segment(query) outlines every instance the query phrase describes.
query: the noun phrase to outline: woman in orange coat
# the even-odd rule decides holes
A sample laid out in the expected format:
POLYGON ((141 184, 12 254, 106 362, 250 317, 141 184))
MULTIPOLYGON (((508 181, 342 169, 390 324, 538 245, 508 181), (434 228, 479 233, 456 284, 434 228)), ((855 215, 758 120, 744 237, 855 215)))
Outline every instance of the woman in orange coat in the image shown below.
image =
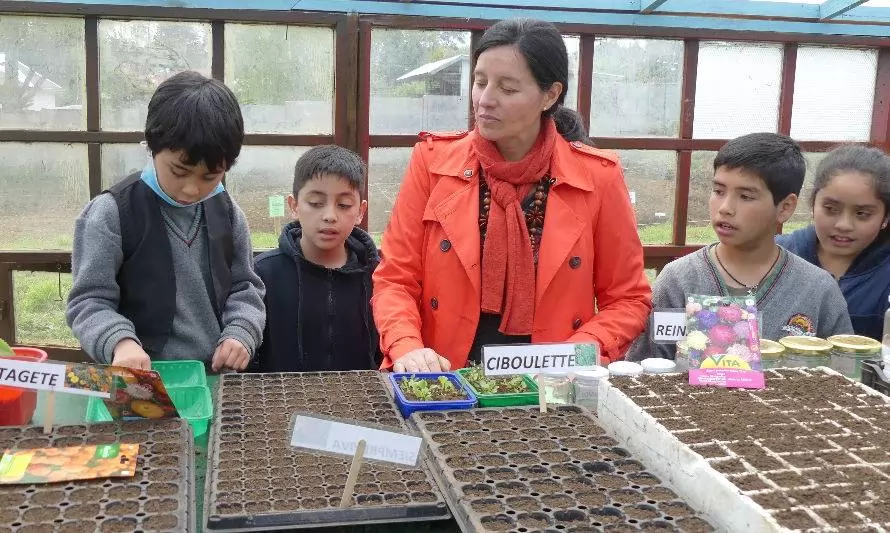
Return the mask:
POLYGON ((568 79, 568 58, 562 36, 551 23, 513 19, 499 22, 486 31, 474 53, 475 68, 472 98, 476 129, 470 133, 423 134, 413 152, 382 245, 382 260, 375 273, 372 307, 384 354, 383 368, 412 372, 448 370, 465 366, 469 359, 478 360, 482 345, 536 342, 598 342, 606 359, 618 360, 631 341, 642 332, 651 307, 651 291, 643 272, 643 252, 617 154, 582 144, 583 129, 575 113, 562 107, 568 79))

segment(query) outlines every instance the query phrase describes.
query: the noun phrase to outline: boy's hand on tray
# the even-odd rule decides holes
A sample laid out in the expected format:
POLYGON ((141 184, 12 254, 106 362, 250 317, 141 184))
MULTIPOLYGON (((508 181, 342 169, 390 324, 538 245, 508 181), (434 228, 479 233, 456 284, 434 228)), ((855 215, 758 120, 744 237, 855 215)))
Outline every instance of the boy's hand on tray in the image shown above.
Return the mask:
POLYGON ((143 349, 140 344, 131 338, 127 338, 118 342, 113 351, 113 359, 111 365, 116 366, 149 370, 151 369, 151 361, 149 356, 143 349))
POLYGON ((446 372, 450 370, 450 361, 429 348, 423 348, 410 351, 393 363, 393 372, 425 373, 426 372, 446 372))
POLYGON ((232 338, 227 338, 218 345, 212 358, 211 367, 212 371, 217 372, 224 369, 230 369, 240 371, 245 369, 250 359, 250 355, 246 347, 238 341, 232 338))

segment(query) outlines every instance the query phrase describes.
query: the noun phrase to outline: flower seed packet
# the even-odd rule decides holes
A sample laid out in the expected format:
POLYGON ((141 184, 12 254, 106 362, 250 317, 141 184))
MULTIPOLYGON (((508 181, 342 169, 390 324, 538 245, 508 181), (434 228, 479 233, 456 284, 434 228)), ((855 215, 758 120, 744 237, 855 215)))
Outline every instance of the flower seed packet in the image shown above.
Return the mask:
POLYGON ((758 314, 754 298, 746 296, 742 297, 697 295, 688 295, 686 307, 687 331, 686 342, 689 352, 689 383, 693 385, 764 389, 764 377, 760 359, 758 314))
POLYGON ((157 419, 179 417, 178 413, 158 373, 154 371, 112 366, 107 368, 113 374, 116 387, 110 399, 105 400, 106 406, 114 419, 127 418, 142 418, 157 419))
POLYGON ((114 443, 114 444, 6 450, 0 461, 0 484, 38 484, 80 480, 123 477, 131 477, 135 476, 139 444, 130 444, 114 443))

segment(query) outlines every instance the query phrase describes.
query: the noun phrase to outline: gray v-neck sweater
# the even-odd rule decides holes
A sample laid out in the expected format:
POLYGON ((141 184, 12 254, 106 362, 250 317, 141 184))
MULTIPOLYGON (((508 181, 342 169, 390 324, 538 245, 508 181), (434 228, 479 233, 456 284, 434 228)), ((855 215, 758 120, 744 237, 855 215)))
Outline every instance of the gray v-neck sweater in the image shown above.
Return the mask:
MULTIPOLYGON (((758 309, 762 319, 762 338, 777 340, 783 336, 807 334, 825 338, 831 335, 853 333, 845 300, 836 282, 828 273, 793 254, 783 251, 771 284, 758 290, 758 309)), ((687 294, 727 295, 720 273, 708 257, 708 246, 669 263, 658 276, 653 286, 653 311, 685 308, 687 294)), ((632 345, 626 356, 628 361, 638 361, 648 357, 675 358, 676 344, 657 344, 651 341, 650 330, 651 324, 647 324, 646 330, 632 345)))
MULTIPOLYGON (((154 359, 187 359, 210 360, 219 342, 227 338, 236 339, 244 345, 252 356, 260 343, 265 322, 264 285, 252 269, 252 249, 246 219, 241 209, 234 205, 233 237, 235 253, 231 270, 233 284, 219 323, 213 310, 208 241, 202 204, 176 208, 162 203, 161 208, 171 247, 176 284, 176 304, 171 333, 161 353, 149 355, 154 359)), ((131 321, 117 312, 120 292, 116 277, 123 261, 119 212, 111 194, 101 194, 88 204, 76 222, 72 258, 73 285, 69 295, 67 321, 86 352, 98 363, 111 363, 115 344, 126 338, 138 339, 131 321)))

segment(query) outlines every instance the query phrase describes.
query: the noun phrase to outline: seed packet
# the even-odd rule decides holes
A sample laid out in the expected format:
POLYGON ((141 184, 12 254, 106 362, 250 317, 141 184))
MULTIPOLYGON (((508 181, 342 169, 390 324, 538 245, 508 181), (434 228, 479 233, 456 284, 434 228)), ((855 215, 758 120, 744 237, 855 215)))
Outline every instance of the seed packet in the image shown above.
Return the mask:
POLYGON ((760 358, 758 314, 754 297, 741 297, 698 295, 688 295, 686 308, 687 326, 686 343, 689 355, 689 384, 696 385, 747 388, 764 388, 764 379, 760 358))
POLYGON ((131 444, 113 443, 115 444, 7 450, 0 459, 0 484, 39 484, 78 480, 125 477, 135 476, 139 444, 131 444))
POLYGON ((156 419, 177 417, 178 413, 158 373, 154 371, 112 366, 108 368, 114 379, 115 389, 111 397, 105 400, 106 406, 114 419, 145 418, 156 419))

